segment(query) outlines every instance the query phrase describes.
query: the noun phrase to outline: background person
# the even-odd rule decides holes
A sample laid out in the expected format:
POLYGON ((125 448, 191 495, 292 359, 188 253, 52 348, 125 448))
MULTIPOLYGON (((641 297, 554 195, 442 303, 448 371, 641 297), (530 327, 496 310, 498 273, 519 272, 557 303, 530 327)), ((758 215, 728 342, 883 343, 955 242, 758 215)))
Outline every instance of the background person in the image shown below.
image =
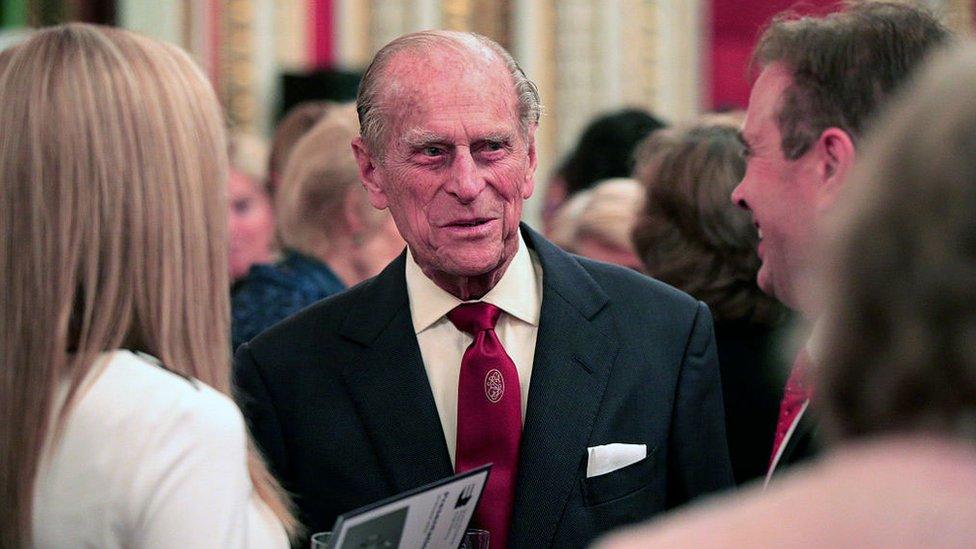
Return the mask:
POLYGON ((590 199, 591 189, 577 193, 558 207, 550 221, 547 231, 547 237, 555 244, 564 250, 572 252, 579 218, 590 199))
POLYGON ((821 318, 822 360, 818 361, 816 401, 829 447, 826 454, 809 465, 786 472, 767 488, 742 491, 607 540, 600 548, 675 547, 972 547, 976 542, 976 433, 973 418, 976 400, 976 341, 972 336, 976 318, 976 172, 976 96, 959 92, 976 86, 976 46, 970 44, 928 68, 923 79, 908 88, 871 133, 862 158, 835 209, 821 226, 828 232, 817 284, 825 298, 821 318))
POLYGON ((647 195, 638 202, 644 206, 636 218, 633 233, 634 246, 649 275, 703 300, 713 313, 721 373, 727 437, 736 481, 741 483, 766 474, 780 400, 785 366, 780 358, 777 327, 784 311, 775 299, 764 295, 754 281, 760 264, 755 249, 759 238, 748 214, 732 206, 727 197, 745 173, 744 149, 736 127, 711 117, 692 125, 658 130, 641 145, 640 163, 647 195))
MULTIPOLYGON (((822 215, 833 207, 856 158, 858 140, 879 108, 934 48, 948 39, 948 31, 929 11, 901 3, 871 1, 851 4, 843 11, 823 17, 776 18, 762 36, 754 53, 754 61, 762 69, 752 88, 742 134, 747 160, 746 174, 730 196, 733 202, 750 212, 761 237, 756 249, 762 263, 757 274, 758 287, 815 324, 820 302, 815 294, 804 292, 800 282, 811 265, 811 256, 816 246, 815 226, 822 215)), ((817 452, 816 421, 806 412, 812 391, 806 373, 817 359, 807 345, 798 352, 784 389, 770 458, 768 477, 781 468, 803 460, 817 452)))
POLYGON ((18 47, 0 80, 0 268, 6 276, 0 292, 0 502, 0 547, 284 547, 288 543, 282 523, 293 526, 285 499, 256 453, 250 451, 241 413, 226 394, 229 388, 226 204, 227 151, 221 112, 209 83, 187 55, 173 47, 123 31, 75 24, 41 30, 18 47))
POLYGON ((583 130, 575 146, 558 165, 546 187, 542 213, 542 221, 546 234, 550 234, 551 217, 560 205, 578 193, 593 187, 596 183, 606 179, 631 177, 634 165, 634 151, 637 144, 650 133, 665 126, 663 122, 647 111, 637 108, 624 108, 596 116, 583 130))
POLYGON ((257 137, 241 135, 231 140, 230 149, 230 168, 228 186, 228 210, 229 266, 232 283, 241 280, 254 264, 270 264, 275 256, 274 214, 266 184, 266 149, 257 137))
POLYGON ((292 150, 296 144, 329 110, 335 104, 330 101, 307 101, 297 104, 289 109, 276 126, 271 142, 271 146, 268 157, 268 170, 269 192, 273 201, 292 150))
POLYGON ((232 298, 232 336, 234 348, 249 340, 265 329, 318 300, 328 297, 375 275, 403 250, 404 244, 389 213, 372 208, 359 182, 355 158, 345 145, 359 134, 355 108, 351 105, 333 107, 294 147, 276 196, 278 231, 284 249, 282 258, 275 264, 255 267, 239 285, 232 298))
POLYGON ((578 193, 563 206, 568 208, 566 212, 557 212, 553 242, 565 250, 589 258, 619 265, 642 272, 644 267, 636 253, 630 235, 644 199, 643 187, 635 180, 627 178, 615 178, 599 182, 591 189, 578 193))

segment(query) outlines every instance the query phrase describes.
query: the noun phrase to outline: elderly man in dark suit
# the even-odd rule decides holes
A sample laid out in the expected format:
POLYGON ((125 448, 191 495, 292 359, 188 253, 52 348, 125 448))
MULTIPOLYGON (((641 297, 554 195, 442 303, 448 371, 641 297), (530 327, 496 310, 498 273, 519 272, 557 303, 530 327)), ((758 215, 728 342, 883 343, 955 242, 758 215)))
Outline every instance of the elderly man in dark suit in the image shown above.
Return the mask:
POLYGON ((580 547, 606 529, 652 516, 702 494, 731 485, 712 321, 707 306, 671 288, 629 270, 567 255, 520 222, 523 201, 531 195, 536 161, 534 138, 540 110, 537 91, 508 53, 489 39, 466 33, 431 31, 400 37, 379 51, 365 75, 357 98, 362 134, 352 144, 369 200, 376 208, 389 208, 409 248, 375 278, 299 313, 239 348, 234 369, 238 395, 255 438, 284 486, 295 494, 301 520, 311 531, 328 529, 339 513, 488 462, 494 466, 474 519, 491 532, 491 547, 580 547))

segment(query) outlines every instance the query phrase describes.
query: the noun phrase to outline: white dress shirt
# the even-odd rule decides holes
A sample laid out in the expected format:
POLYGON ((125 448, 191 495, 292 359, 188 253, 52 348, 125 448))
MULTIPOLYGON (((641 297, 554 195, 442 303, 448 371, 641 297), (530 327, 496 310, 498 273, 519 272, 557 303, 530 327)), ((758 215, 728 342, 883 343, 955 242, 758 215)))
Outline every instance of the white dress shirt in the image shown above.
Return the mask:
MULTIPOLYGON (((455 461, 458 388, 461 361, 465 351, 473 340, 472 336, 455 328, 446 315, 451 309, 464 302, 439 287, 423 273, 407 248, 406 281, 413 324, 427 375, 440 418, 452 465, 455 461)), ((542 300, 542 270, 537 258, 529 250, 519 233, 518 251, 498 283, 480 300, 497 306, 502 312, 495 328, 498 338, 516 366, 519 377, 522 419, 524 424, 542 300)))
POLYGON ((284 529, 253 489, 247 469, 246 429, 241 412, 229 397, 202 383, 190 382, 151 363, 152 359, 122 350, 102 354, 85 380, 56 444, 48 440, 34 488, 33 509, 33 547, 166 548, 286 548, 288 543, 284 529))

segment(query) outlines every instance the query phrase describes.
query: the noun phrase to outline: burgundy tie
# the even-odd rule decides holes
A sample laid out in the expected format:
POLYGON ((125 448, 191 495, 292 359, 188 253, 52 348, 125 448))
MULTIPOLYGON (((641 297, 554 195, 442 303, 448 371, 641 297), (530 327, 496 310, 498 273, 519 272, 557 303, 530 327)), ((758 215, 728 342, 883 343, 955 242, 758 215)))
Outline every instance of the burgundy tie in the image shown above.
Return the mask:
POLYGON ((801 350, 796 357, 789 377, 786 384, 780 408, 769 464, 771 469, 780 447, 785 441, 786 435, 798 415, 807 401, 811 397, 812 389, 808 384, 806 379, 810 360, 805 348, 801 350))
POLYGON ((456 471, 460 473, 488 463, 493 464, 488 481, 475 514, 475 520, 479 526, 489 531, 491 548, 506 548, 515 490, 515 482, 521 433, 521 403, 519 377, 514 363, 505 351, 494 329, 501 312, 496 306, 482 302, 461 304, 448 313, 448 318, 458 329, 472 335, 474 340, 464 353, 459 376, 457 426, 456 471))

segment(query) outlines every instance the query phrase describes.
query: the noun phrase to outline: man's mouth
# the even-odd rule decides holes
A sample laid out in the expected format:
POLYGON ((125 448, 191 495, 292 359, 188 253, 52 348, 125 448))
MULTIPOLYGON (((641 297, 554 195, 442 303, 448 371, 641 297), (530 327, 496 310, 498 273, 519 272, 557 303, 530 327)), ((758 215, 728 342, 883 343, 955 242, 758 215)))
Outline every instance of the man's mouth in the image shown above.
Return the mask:
POLYGON ((476 219, 465 220, 461 220, 453 221, 447 224, 448 227, 474 227, 482 225, 492 220, 485 218, 474 218, 476 219))

